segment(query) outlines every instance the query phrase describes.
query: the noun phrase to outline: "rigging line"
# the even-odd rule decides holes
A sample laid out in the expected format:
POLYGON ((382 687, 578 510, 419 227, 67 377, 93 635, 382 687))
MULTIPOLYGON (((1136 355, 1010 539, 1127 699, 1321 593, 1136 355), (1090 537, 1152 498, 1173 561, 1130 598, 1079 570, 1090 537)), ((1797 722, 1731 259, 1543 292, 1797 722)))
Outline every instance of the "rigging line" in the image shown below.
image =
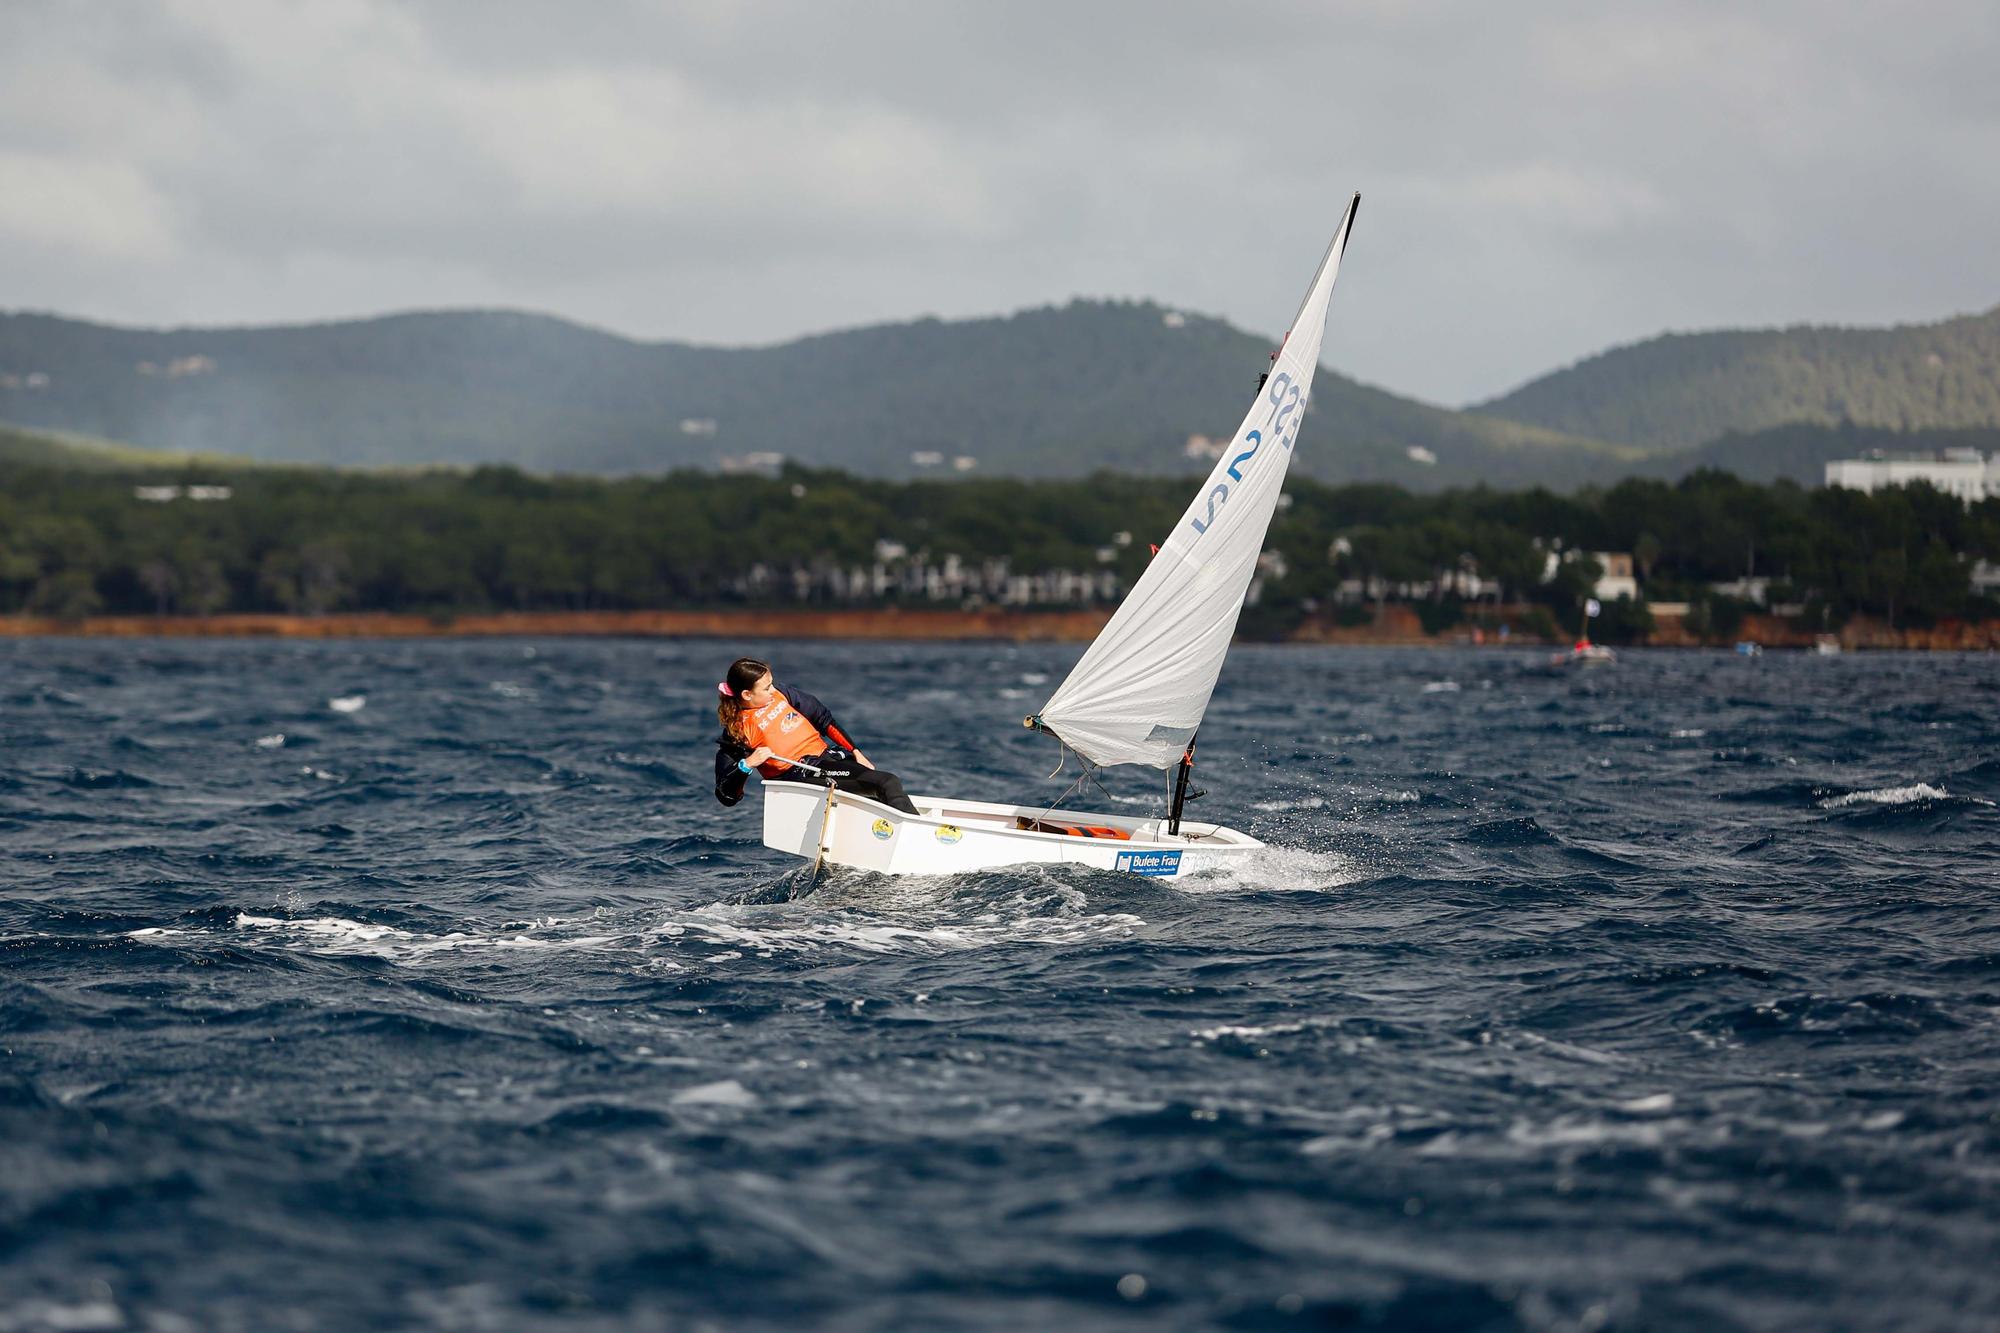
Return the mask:
POLYGON ((1079 787, 1088 775, 1087 771, 1081 774, 1049 805, 1042 810, 1035 818, 1034 822, 1038 824, 1079 787))
MULTIPOLYGON (((1052 802, 1035 817, 1037 824, 1056 808, 1073 793, 1079 789, 1084 781, 1091 778, 1094 766, 1078 751, 1079 762, 1083 766, 1076 779, 1052 802)), ((1099 789, 1103 791, 1102 784, 1098 782, 1099 789)))

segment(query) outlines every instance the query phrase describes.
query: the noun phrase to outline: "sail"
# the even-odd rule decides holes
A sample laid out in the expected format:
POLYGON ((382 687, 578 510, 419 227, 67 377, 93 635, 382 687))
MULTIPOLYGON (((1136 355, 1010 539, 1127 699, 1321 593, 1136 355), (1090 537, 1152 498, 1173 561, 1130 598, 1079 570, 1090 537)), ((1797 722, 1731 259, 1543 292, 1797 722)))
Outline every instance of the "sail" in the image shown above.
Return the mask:
POLYGON ((1038 715, 1040 724, 1097 765, 1137 763, 1166 768, 1179 761, 1204 716, 1257 564, 1310 396, 1332 288, 1360 199, 1354 195, 1265 383, 1213 471, 1129 595, 1038 715))

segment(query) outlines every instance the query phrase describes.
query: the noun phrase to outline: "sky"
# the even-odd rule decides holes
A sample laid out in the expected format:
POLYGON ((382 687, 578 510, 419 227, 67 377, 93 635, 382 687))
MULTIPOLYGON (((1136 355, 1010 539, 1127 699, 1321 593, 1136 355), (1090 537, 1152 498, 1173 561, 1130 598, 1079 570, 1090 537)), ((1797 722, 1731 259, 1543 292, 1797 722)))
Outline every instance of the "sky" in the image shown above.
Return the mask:
POLYGON ((1351 192, 1364 194, 1326 341, 1326 364, 1368 382, 1452 406, 1480 400, 1606 347, 1671 330, 1815 323, 1923 322, 2000 304, 2000 11, 1992 0, 1591 3, 1200 3, 1148 0, 528 4, 515 0, 156 0, 131 4, 0 0, 0 307, 158 326, 291 322, 465 306, 535 309, 636 337, 753 345, 876 322, 990 315, 1082 297, 1144 298, 1281 333, 1351 192))

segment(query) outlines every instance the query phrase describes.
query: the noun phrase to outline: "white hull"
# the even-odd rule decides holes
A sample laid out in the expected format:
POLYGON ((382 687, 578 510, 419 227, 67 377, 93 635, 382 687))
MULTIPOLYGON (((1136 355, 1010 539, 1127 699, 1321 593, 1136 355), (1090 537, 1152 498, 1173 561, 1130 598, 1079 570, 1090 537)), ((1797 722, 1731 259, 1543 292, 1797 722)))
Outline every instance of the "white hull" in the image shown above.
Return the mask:
POLYGON ((818 858, 824 841, 826 862, 886 874, 951 874, 1033 863, 1074 864, 1168 879, 1217 868, 1264 846, 1260 841, 1235 830, 1183 820, 1179 836, 1166 834, 1162 818, 1046 811, 1046 822, 1111 828, 1130 837, 1088 837, 1018 827, 1045 815, 1043 808, 912 796, 921 813, 913 816, 856 794, 835 792, 829 814, 826 789, 802 782, 765 782, 764 841, 767 846, 811 860, 818 858))

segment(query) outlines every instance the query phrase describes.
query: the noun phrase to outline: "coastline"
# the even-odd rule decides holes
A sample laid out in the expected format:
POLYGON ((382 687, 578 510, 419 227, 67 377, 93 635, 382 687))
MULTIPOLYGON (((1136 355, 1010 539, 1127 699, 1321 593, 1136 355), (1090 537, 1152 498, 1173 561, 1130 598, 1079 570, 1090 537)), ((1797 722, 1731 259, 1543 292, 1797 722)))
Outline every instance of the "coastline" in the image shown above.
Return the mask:
MULTIPOLYGON (((1110 608, 1048 611, 878 608, 503 612, 448 616, 358 612, 305 616, 274 613, 92 616, 77 620, 0 614, 0 638, 57 637, 118 638, 345 638, 616 637, 835 639, 931 641, 1088 642, 1111 616, 1110 608)), ((1391 603, 1364 625, 1345 625, 1311 618, 1283 637, 1284 642, 1338 646, 1453 647, 1474 642, 1468 624, 1429 635, 1410 606, 1391 603)), ((1857 616, 1832 637, 1846 651, 2000 651, 2000 621, 1944 621, 1926 628, 1898 628, 1857 616)), ((1818 636, 1789 620, 1751 614, 1730 641, 1701 640, 1671 615, 1658 617, 1653 633, 1635 647, 1725 647, 1739 639, 1770 648, 1811 650, 1818 636)), ((1517 630, 1511 640, 1518 647, 1549 642, 1517 630)), ((1501 620, 1512 620, 1519 608, 1502 608, 1501 620)), ((1483 637, 1486 647, 1501 642, 1490 632, 1483 637)))
POLYGON ((351 612, 308 616, 274 613, 92 616, 68 621, 45 617, 0 616, 0 637, 227 637, 336 638, 501 637, 533 636, 904 639, 910 640, 1089 641, 1109 618, 1110 609, 1042 612, 995 610, 913 610, 892 608, 665 610, 606 612, 505 612, 439 616, 399 613, 351 612))

